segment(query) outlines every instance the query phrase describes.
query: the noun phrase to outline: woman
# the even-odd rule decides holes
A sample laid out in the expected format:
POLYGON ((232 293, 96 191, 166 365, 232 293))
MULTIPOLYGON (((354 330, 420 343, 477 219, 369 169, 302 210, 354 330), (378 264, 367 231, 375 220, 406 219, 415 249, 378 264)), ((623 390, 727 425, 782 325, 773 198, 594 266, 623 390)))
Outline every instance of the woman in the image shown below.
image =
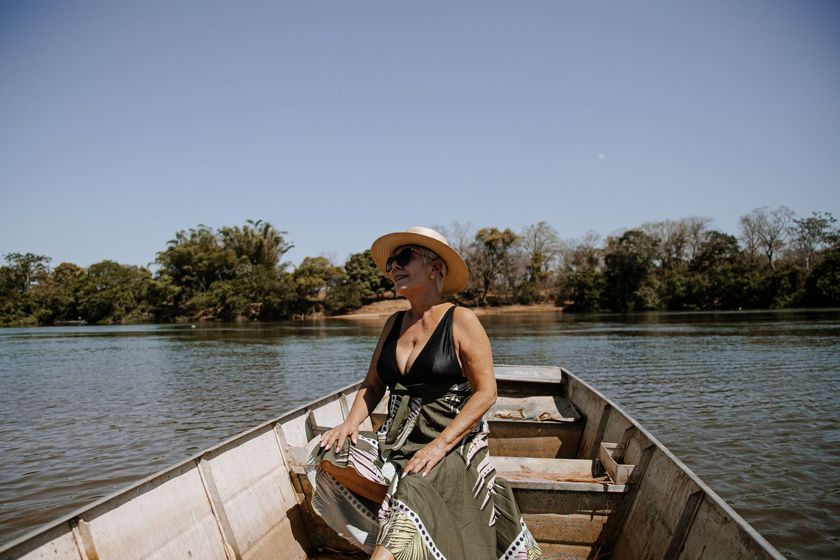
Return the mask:
POLYGON ((310 458, 309 473, 315 489, 313 508, 339 533, 371 552, 373 560, 413 558, 456 559, 539 558, 540 550, 523 521, 508 484, 497 478, 487 450, 487 424, 482 417, 497 399, 490 343, 483 328, 472 311, 446 303, 444 297, 466 288, 469 273, 463 259, 436 230, 418 227, 380 237, 370 250, 377 267, 392 279, 397 294, 409 300, 411 309, 391 315, 382 330, 365 380, 344 423, 324 433, 310 458), (359 427, 381 399, 387 389, 391 390, 386 421, 377 433, 360 433, 359 427))

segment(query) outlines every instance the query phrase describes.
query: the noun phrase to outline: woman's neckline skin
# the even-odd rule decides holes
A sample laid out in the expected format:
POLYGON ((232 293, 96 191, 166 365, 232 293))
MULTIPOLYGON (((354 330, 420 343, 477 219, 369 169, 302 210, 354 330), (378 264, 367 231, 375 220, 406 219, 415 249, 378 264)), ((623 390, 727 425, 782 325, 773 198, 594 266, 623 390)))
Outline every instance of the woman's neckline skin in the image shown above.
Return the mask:
MULTIPOLYGON (((446 315, 455 305, 450 303, 449 306, 437 315, 434 325, 429 329, 429 333, 423 342, 416 338, 413 346, 411 347, 402 371, 399 365, 399 359, 397 355, 400 339, 407 333, 409 329, 422 320, 425 316, 418 319, 404 327, 405 321, 405 317, 409 314, 410 310, 405 310, 399 320, 403 323, 398 326, 394 349, 394 356, 398 372, 401 376, 405 376, 410 373, 413 367, 439 329, 446 315), (415 354, 414 352, 418 347, 419 349, 415 354), (414 358, 412 360, 412 354, 414 354, 414 358)), ((437 305, 443 305, 448 303, 445 301, 437 305)), ((427 313, 433 309, 428 308, 427 313)))

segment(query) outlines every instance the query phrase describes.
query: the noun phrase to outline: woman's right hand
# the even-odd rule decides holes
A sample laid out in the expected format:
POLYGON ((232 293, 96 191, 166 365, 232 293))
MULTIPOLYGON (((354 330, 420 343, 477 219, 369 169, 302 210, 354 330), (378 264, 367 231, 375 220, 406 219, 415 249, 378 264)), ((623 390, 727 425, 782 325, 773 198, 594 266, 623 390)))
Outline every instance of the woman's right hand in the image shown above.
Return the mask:
POLYGON ((329 430, 321 435, 320 448, 331 448, 334 444, 336 452, 343 448, 345 440, 349 437, 354 445, 356 444, 359 432, 358 426, 353 426, 346 421, 329 430))

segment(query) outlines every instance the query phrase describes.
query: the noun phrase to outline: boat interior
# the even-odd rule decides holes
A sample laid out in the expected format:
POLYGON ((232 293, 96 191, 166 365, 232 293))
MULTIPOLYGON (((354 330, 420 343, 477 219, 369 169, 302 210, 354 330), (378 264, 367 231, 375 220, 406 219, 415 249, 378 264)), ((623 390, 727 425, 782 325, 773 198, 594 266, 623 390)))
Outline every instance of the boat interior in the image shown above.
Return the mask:
MULTIPOLYGON (((491 431, 490 448, 498 475, 510 482, 527 523, 547 559, 730 558, 782 558, 764 540, 647 432, 602 395, 560 367, 496 366, 499 396, 488 416, 491 431), (707 550, 710 541, 715 542, 715 554, 707 550)), ((256 427, 194 457, 0 549, 0 560, 47 558, 86 560, 114 558, 325 559, 366 558, 366 554, 328 528, 310 508, 312 489, 304 472, 308 443, 325 430, 341 422, 348 413, 359 385, 353 385, 256 427)), ((375 430, 384 419, 386 398, 361 429, 375 430)))

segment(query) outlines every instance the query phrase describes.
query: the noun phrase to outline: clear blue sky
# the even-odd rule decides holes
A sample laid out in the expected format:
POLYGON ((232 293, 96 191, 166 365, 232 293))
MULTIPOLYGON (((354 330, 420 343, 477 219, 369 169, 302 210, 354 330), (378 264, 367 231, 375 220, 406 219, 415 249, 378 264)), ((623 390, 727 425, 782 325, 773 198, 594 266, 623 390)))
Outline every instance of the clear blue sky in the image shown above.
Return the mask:
POLYGON ((649 221, 698 215, 712 218, 714 226, 734 234, 739 216, 758 206, 788 205, 802 216, 819 209, 840 217, 840 6, 834 1, 721 0, 689 2, 497 2, 231 2, 180 1, 102 2, 0 0, 0 252, 34 252, 85 266, 107 258, 130 264, 147 265, 177 231, 203 223, 215 227, 241 225, 248 218, 267 220, 288 233, 290 261, 323 254, 341 263, 349 253, 364 250, 378 234, 411 226, 468 222, 475 225, 520 228, 545 219, 566 239, 594 230, 606 234, 649 221))

